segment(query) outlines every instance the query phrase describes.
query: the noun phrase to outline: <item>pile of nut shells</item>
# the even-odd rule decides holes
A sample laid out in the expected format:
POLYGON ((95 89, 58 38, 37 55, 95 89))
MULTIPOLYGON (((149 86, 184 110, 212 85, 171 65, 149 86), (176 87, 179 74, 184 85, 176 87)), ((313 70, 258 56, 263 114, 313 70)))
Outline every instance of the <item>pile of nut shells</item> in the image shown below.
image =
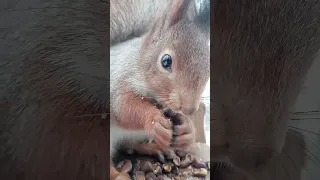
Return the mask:
MULTIPOLYGON (((139 155, 132 154, 127 158, 120 158, 123 160, 115 164, 118 171, 128 173, 135 180, 182 180, 195 179, 193 180, 202 179, 207 179, 210 168, 210 162, 204 162, 200 159, 188 153, 176 152, 172 149, 170 149, 165 152, 159 152, 156 157, 148 158, 139 156, 139 155)), ((172 123, 173 132, 175 130, 175 126, 180 125, 181 121, 176 113, 175 113, 169 109, 164 109, 160 107, 158 108, 162 109, 163 115, 169 119, 172 123)), ((176 137, 177 136, 173 135, 172 141, 175 142, 176 137)))
POLYGON ((168 150, 167 152, 159 154, 158 158, 154 159, 149 158, 135 160, 135 162, 127 159, 117 163, 116 168, 119 171, 128 173, 132 176, 134 180, 179 180, 190 179, 191 176, 194 180, 201 179, 205 179, 210 170, 210 162, 203 162, 199 159, 194 157, 190 154, 177 154, 172 150, 168 150))

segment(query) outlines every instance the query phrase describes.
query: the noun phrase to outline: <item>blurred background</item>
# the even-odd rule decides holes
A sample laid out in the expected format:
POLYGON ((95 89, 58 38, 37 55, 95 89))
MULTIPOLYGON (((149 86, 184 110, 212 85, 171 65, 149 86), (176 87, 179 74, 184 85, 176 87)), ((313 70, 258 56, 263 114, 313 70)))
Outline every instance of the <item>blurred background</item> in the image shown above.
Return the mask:
POLYGON ((204 92, 202 96, 203 98, 203 102, 205 103, 206 107, 205 119, 203 120, 205 121, 204 126, 205 131, 206 145, 207 143, 210 147, 210 78, 209 80, 206 87, 204 92))

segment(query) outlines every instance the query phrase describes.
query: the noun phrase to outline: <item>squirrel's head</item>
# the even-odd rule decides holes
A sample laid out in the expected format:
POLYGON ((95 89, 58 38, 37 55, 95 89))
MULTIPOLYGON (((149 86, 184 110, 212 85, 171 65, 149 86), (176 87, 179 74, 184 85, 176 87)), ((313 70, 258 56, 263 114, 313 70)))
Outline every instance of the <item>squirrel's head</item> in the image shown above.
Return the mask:
POLYGON ((166 15, 157 22, 145 40, 142 46, 139 66, 142 71, 146 88, 151 96, 161 104, 168 107, 177 112, 181 111, 185 115, 191 114, 197 110, 199 106, 201 97, 210 75, 210 55, 209 42, 210 38, 209 13, 209 9, 206 9, 206 12, 197 13, 193 0, 176 0, 166 15))

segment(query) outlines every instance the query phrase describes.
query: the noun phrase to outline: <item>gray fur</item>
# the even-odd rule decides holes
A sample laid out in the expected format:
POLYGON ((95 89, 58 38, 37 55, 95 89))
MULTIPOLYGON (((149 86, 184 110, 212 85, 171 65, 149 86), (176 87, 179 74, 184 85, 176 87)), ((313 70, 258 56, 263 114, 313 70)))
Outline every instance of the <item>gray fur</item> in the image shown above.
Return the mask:
POLYGON ((110 42, 112 45, 135 37, 139 37, 146 33, 150 31, 156 20, 160 18, 171 6, 172 1, 168 0, 111 0, 110 7, 110 42))
MULTIPOLYGON (((111 0, 110 7, 110 44, 113 45, 133 38, 140 37, 146 34, 151 30, 155 23, 158 23, 161 17, 165 15, 168 11, 174 1, 168 0, 111 0)), ((195 8, 195 12, 199 15, 194 17, 198 18, 196 22, 201 22, 206 28, 210 28, 209 26, 210 0, 195 0, 194 2, 195 8)))

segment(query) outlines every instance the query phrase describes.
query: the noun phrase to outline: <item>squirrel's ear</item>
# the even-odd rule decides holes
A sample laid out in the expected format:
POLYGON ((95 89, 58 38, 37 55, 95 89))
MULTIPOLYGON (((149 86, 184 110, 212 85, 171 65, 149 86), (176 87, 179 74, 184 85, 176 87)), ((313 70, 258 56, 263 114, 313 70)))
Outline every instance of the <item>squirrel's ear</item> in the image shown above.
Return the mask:
POLYGON ((198 9, 196 5, 195 1, 192 1, 192 4, 191 2, 188 9, 187 16, 188 20, 193 21, 195 21, 198 15, 198 9))
MULTIPOLYGON (((194 0, 174 0, 170 9, 164 16, 157 21, 151 30, 149 35, 147 38, 145 43, 148 44, 152 42, 153 41, 157 41, 159 37, 161 37, 162 34, 166 32, 166 30, 180 21, 185 18, 189 18, 190 19, 191 14, 196 14, 195 12, 190 14, 189 9, 190 5, 195 7, 194 3, 195 4, 194 0)), ((193 8, 190 8, 191 9, 193 10, 193 8)))
POLYGON ((145 42, 145 45, 152 43, 152 41, 156 41, 160 38, 162 34, 166 32, 166 30, 177 23, 183 19, 191 19, 190 17, 194 15, 196 15, 196 9, 194 0, 174 0, 172 3, 170 10, 161 18, 155 24, 151 30, 145 42))
MULTIPOLYGON (((172 26, 184 18, 188 18, 190 15, 189 7, 191 6, 192 11, 196 10, 195 6, 195 2, 192 0, 175 0, 170 10, 167 15, 164 28, 168 28, 172 26), (188 12, 189 10, 189 14, 188 12)), ((190 13, 193 14, 193 13, 194 12, 190 13)))

